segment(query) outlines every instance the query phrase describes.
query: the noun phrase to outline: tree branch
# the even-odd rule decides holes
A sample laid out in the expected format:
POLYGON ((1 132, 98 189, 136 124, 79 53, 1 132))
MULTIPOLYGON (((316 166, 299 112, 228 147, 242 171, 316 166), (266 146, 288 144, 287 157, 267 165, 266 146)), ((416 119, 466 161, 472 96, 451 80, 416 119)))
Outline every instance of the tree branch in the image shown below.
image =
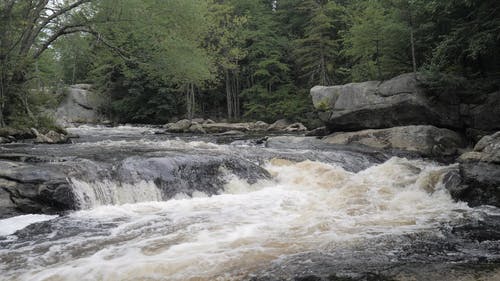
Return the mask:
POLYGON ((55 12, 43 20, 33 33, 30 38, 30 39, 33 43, 35 39, 40 33, 51 21, 68 12, 86 3, 92 2, 94 0, 79 0, 74 3, 63 8, 55 12))
POLYGON ((42 53, 56 40, 63 35, 86 31, 84 25, 67 25, 69 26, 64 26, 56 32, 49 37, 33 55, 33 59, 35 59, 39 58, 42 53))
POLYGON ((21 37, 21 45, 19 53, 22 55, 24 55, 28 53, 36 36, 33 36, 37 21, 39 20, 41 13, 46 6, 49 2, 49 0, 43 0, 35 5, 34 9, 31 8, 31 6, 27 9, 27 13, 26 18, 27 16, 28 25, 25 29, 21 37))
POLYGON ((35 53, 32 58, 36 59, 39 58, 42 53, 56 40, 60 37, 69 34, 81 32, 90 34, 97 38, 101 42, 107 47, 113 51, 117 54, 123 59, 129 61, 131 60, 130 56, 125 53, 124 51, 108 42, 96 31, 90 27, 85 25, 73 25, 71 26, 64 26, 45 41, 42 45, 35 53))

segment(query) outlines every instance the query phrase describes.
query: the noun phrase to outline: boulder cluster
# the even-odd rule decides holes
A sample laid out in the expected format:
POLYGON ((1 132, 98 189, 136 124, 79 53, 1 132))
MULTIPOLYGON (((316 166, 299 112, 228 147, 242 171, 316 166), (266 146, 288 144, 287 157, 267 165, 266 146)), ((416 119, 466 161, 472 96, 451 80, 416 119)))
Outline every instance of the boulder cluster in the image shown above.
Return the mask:
POLYGON ((456 199, 467 201, 472 205, 486 204, 500 206, 500 92, 481 95, 448 95, 432 93, 423 86, 421 75, 412 73, 399 76, 387 81, 372 81, 327 87, 317 86, 311 89, 311 96, 315 108, 320 111, 320 117, 326 126, 326 130, 331 134, 321 140, 326 143, 338 145, 353 145, 394 152, 401 151, 439 160, 454 161, 458 159, 460 166, 460 181, 454 180, 455 184, 450 185, 450 191, 456 199))
POLYGON ((210 119, 204 119, 199 118, 191 120, 185 119, 172 123, 168 123, 162 127, 169 133, 185 133, 210 134, 233 135, 238 135, 253 132, 283 132, 287 133, 306 132, 309 130, 301 123, 291 123, 284 119, 279 120, 271 124, 262 121, 239 123, 215 122, 210 119))

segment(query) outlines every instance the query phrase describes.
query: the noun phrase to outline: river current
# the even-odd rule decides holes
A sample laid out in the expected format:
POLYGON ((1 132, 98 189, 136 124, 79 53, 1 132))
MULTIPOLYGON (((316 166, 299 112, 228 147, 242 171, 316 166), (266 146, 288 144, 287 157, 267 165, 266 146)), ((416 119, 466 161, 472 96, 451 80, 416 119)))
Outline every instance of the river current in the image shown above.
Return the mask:
MULTIPOLYGON (((38 155, 50 154, 54 157, 76 157, 112 171, 99 178, 69 175, 67 180, 73 187, 80 209, 59 215, 24 215, 0 220, 0 280, 35 280, 39 281, 86 280, 334 280, 332 276, 366 280, 373 274, 384 272, 398 280, 433 280, 419 274, 412 274, 407 268, 421 268, 427 264, 441 266, 476 263, 481 260, 488 264, 495 264, 500 255, 496 241, 486 245, 479 239, 470 238, 470 226, 498 219, 500 211, 492 207, 469 208, 464 202, 455 202, 445 188, 444 179, 446 174, 457 169, 457 165, 446 165, 427 160, 390 157, 373 159, 357 153, 325 149, 267 147, 254 139, 220 139, 213 137, 158 135, 152 129, 136 127, 105 128, 101 127, 82 127, 69 130, 82 136, 75 144, 48 146, 5 146, 2 152, 22 151, 38 155), (236 162, 262 169, 262 176, 257 178, 243 168, 233 168, 236 162), (223 164, 214 172, 199 163, 214 163, 220 160, 223 164), (156 179, 169 168, 168 181, 156 179), (393 272, 393 267, 404 268, 393 272)), ((488 269, 487 278, 500 278, 495 269, 488 269)))

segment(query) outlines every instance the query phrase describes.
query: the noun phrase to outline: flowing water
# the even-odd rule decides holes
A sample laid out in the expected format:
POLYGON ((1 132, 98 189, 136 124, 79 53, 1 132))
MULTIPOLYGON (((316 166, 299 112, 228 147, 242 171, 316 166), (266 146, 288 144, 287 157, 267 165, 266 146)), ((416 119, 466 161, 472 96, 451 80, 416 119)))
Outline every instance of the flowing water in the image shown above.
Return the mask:
MULTIPOLYGON (((484 245, 476 238, 470 238, 470 225, 477 226, 500 216, 498 209, 492 207, 470 208, 464 202, 455 202, 445 188, 445 178, 448 173, 457 170, 457 165, 444 165, 425 160, 394 157, 378 158, 351 151, 266 148, 251 140, 233 140, 204 137, 155 135, 152 129, 127 127, 111 128, 84 127, 72 130, 83 136, 74 145, 4 147, 3 153, 26 152, 39 157, 50 154, 52 159, 69 157, 76 168, 94 169, 98 172, 68 174, 67 181, 71 186, 79 209, 60 216, 26 215, 0 220, 0 280, 282 280, 299 280, 297 276, 331 276, 335 274, 355 278, 366 278, 365 271, 379 272, 392 267, 413 263, 437 265, 475 263, 478 259, 494 265, 500 256, 498 243, 491 241, 484 245)), ((487 271, 491 281, 500 276, 493 271, 487 271)))

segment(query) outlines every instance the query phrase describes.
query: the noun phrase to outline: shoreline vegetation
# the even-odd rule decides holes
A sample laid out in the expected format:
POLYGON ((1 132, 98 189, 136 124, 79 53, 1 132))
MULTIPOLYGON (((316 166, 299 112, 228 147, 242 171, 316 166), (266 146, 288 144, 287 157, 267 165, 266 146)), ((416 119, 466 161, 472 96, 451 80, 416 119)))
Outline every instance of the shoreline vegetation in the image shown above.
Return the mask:
POLYGON ((232 0, 223 2, 210 0, 124 1, 100 0, 76 0, 63 2, 50 1, 6 1, 0 8, 0 127, 34 128, 41 132, 56 131, 55 120, 47 112, 61 104, 66 96, 67 85, 86 83, 93 84, 94 99, 101 105, 97 110, 113 123, 162 124, 182 119, 200 118, 233 122, 263 121, 269 123, 282 119, 301 123, 310 128, 322 126, 318 113, 310 101, 309 89, 317 85, 328 86, 375 80, 385 81, 404 73, 417 72, 426 77, 428 89, 435 97, 453 102, 450 96, 466 99, 471 103, 499 90, 500 58, 497 51, 500 47, 500 10, 496 0, 472 1, 366 0, 349 3, 345 1, 293 0, 254 1, 232 0))

